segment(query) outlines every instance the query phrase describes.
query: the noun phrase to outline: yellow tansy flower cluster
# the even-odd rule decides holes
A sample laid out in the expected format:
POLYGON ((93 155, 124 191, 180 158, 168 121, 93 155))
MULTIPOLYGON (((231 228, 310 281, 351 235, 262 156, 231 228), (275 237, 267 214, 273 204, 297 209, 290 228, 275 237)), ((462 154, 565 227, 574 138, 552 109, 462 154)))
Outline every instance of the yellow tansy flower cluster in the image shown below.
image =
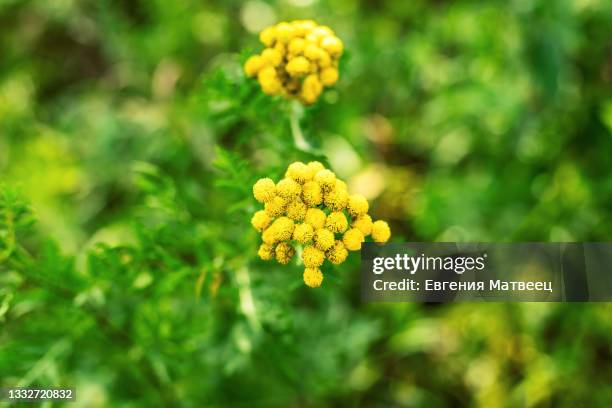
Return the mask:
POLYGON ((252 56, 245 62, 244 69, 247 76, 257 78, 263 92, 269 95, 283 95, 288 98, 298 99, 305 104, 313 104, 322 92, 324 87, 332 87, 339 79, 338 64, 339 59, 343 52, 343 43, 329 27, 317 25, 313 20, 297 20, 290 22, 281 22, 265 29, 260 34, 260 40, 266 47, 261 54, 252 56))
POLYGON ((295 246, 302 245, 301 258, 305 268, 303 276, 305 284, 311 287, 319 287, 324 279, 320 268, 326 259, 337 266, 346 260, 349 251, 359 251, 366 237, 370 235, 374 242, 385 243, 390 238, 391 232, 387 223, 380 220, 373 222, 368 212, 369 204, 363 196, 356 194, 349 194, 346 184, 319 162, 314 161, 307 164, 300 162, 293 162, 286 170, 285 177, 276 183, 271 178, 262 178, 253 185, 253 194, 256 200, 265 205, 263 209, 256 212, 251 219, 252 226, 262 234, 262 243, 258 251, 259 257, 264 260, 276 259, 280 264, 288 264, 296 253, 295 246))

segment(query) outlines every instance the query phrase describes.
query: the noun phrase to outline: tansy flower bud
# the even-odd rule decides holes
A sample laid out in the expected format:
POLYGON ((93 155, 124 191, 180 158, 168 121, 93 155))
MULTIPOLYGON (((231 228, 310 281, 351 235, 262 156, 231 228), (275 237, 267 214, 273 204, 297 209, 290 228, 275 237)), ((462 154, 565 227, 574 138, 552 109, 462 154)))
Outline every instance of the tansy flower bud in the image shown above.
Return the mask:
POLYGON ((263 242, 269 245, 273 245, 277 242, 276 237, 276 230, 272 227, 268 227, 270 228, 265 229, 262 234, 262 238, 263 242))
POLYGON ((301 96, 303 101, 307 104, 311 104, 315 102, 323 90, 323 86, 319 79, 317 75, 311 74, 306 77, 302 85, 302 89, 301 96))
POLYGON ((348 256, 348 252, 344 245, 342 241, 336 240, 334 244, 326 253, 327 258, 331 263, 336 265, 340 264, 344 262, 348 256))
MULTIPOLYGON (((273 67, 266 64, 259 72, 258 74, 258 78, 260 81, 266 79, 278 79, 278 75, 276 70, 273 67)), ((264 59, 264 61, 266 61, 267 62, 268 61, 264 59)))
POLYGON ((324 260, 325 255, 324 252, 318 249, 313 246, 306 246, 302 252, 302 258, 304 265, 308 268, 316 268, 322 265, 324 260))
POLYGON ((298 26, 307 31, 309 31, 315 28, 317 25, 313 20, 307 19, 305 20, 298 20, 297 23, 298 26))
POLYGON ((264 243, 260 245, 258 252, 258 256, 263 260, 270 260, 274 257, 275 251, 273 246, 269 244, 264 243))
POLYGON ((276 194, 276 190, 275 183, 269 178, 262 178, 255 183, 253 187, 253 194, 256 200, 260 202, 265 203, 270 202, 274 198, 276 194))
POLYGON ((287 217, 297 221, 302 221, 305 217, 307 211, 307 207, 298 197, 293 201, 289 202, 286 208, 287 217))
POLYGON ((343 233, 348 227, 348 222, 343 212, 332 212, 327 216, 326 223, 326 228, 334 233, 343 233))
POLYGON ((287 217, 278 217, 273 223, 271 227, 274 229, 275 238, 277 242, 285 241, 291 239, 295 225, 293 221, 287 217))
POLYGON ((334 187, 336 189, 341 189, 348 192, 348 188, 347 184, 343 181, 337 178, 336 179, 334 187))
POLYGON ((306 223, 302 223, 297 225, 296 226, 293 233, 293 239, 301 244, 305 244, 311 241, 314 235, 314 230, 311 225, 306 223))
POLYGON ((326 215, 321 209, 315 208, 311 208, 307 210, 304 222, 312 226, 316 230, 324 228, 326 219, 326 215))
POLYGON ((321 81, 323 85, 328 86, 332 86, 336 84, 338 80, 339 76, 338 70, 335 68, 329 67, 324 69, 323 69, 320 76, 321 76, 321 81))
POLYGON ((366 236, 370 235, 370 234, 372 230, 372 222, 371 218, 368 214, 364 214, 356 218, 352 223, 353 227, 358 229, 366 236))
POLYGON ((347 209, 350 215, 354 217, 358 217, 359 216, 367 213, 369 208, 369 204, 363 195, 355 194, 350 196, 348 200, 347 209))
POLYGON ((260 41, 267 47, 271 47, 273 45, 276 38, 275 28, 273 27, 269 27, 261 31, 261 32, 259 36, 260 41))
POLYGON ((276 187, 276 191, 278 195, 288 200, 292 200, 299 196, 301 192, 301 188, 300 184, 293 180, 289 178, 284 178, 277 183, 276 187))
POLYGON ((285 177, 292 179, 297 182, 301 184, 312 179, 313 175, 309 167, 305 164, 301 162, 295 162, 290 164, 285 174, 285 177))
POLYGON ((318 172, 325 169, 325 168, 322 163, 321 163, 317 161, 312 161, 307 164, 307 165, 310 169, 312 173, 313 177, 318 172))
POLYGON ((280 93, 282 89, 280 81, 276 78, 272 78, 274 79, 264 80, 260 80, 259 82, 263 92, 267 94, 272 96, 280 94, 280 93))
POLYGON ((268 215, 264 210, 261 210, 256 212, 253 216, 251 220, 251 223, 256 230, 261 231, 268 227, 271 221, 270 217, 268 215))
POLYGON ((348 250, 355 251, 360 250, 362 242, 364 242, 364 235, 360 230, 356 228, 352 228, 345 232, 343 238, 343 242, 345 246, 348 250))
POLYGON ((285 211, 287 201, 281 197, 275 196, 272 200, 268 202, 264 205, 264 209, 267 214, 272 218, 278 217, 278 216, 282 215, 285 211))
POLYGON ((382 243, 387 242, 390 237, 391 233, 390 229, 386 221, 379 220, 372 223, 372 228, 371 235, 372 233, 372 238, 375 242, 382 243))
POLYGON ((275 250, 276 260, 281 264, 288 264, 295 253, 294 248, 289 244, 285 242, 281 242, 276 246, 275 250))
POLYGON ((304 49, 304 56, 310 60, 313 61, 317 61, 319 58, 322 51, 318 46, 312 43, 309 43, 304 49))
POLYGON ((334 243, 334 233, 326 229, 316 229, 314 235, 314 243, 317 248, 323 251, 328 250, 334 243))
POLYGON ((307 33, 305 37, 306 42, 309 43, 313 43, 318 44, 320 37, 315 34, 311 31, 312 32, 307 33))
POLYGON ((297 56, 289 61, 286 66, 287 73, 293 77, 300 77, 306 75, 310 70, 310 63, 305 57, 301 56, 297 56))
POLYGON ((336 182, 336 178, 335 174, 331 171, 327 169, 324 169, 317 172, 314 177, 315 182, 319 183, 323 190, 327 191, 331 190, 334 186, 336 182))
POLYGON ((323 275, 319 268, 305 268, 303 276, 304 283, 308 286, 312 288, 316 288, 320 286, 323 280, 323 275))
MULTIPOLYGON (((319 68, 324 69, 330 67, 332 64, 332 60, 328 52, 322 50, 319 56, 318 64, 319 68)), ((325 82, 322 77, 322 81, 325 85, 325 82)), ((338 73, 337 70, 336 68, 336 73, 338 73)))
MULTIPOLYGON (((274 49, 281 55, 282 59, 287 53, 286 49, 287 49, 286 45, 280 42, 278 42, 274 45, 274 49)), ((282 68, 281 69, 282 71, 282 68)))
POLYGON ((321 47, 331 55, 337 57, 341 55, 343 51, 343 44, 341 40, 334 36, 329 36, 322 39, 321 43, 321 47))
POLYGON ((258 74, 258 81, 262 89, 266 94, 271 95, 275 95, 279 93, 282 88, 281 83, 273 67, 267 66, 260 70, 258 74))
POLYGON ((334 211, 339 211, 343 210, 346 206, 348 201, 348 192, 341 188, 335 188, 330 191, 326 193, 324 197, 324 204, 334 211))
POLYGON ((276 49, 274 48, 267 48, 262 52, 261 57, 271 65, 275 67, 277 67, 282 61, 282 56, 280 52, 276 49))
POLYGON ((269 95, 275 95, 279 93, 282 89, 282 85, 278 76, 275 69, 270 66, 266 66, 260 70, 257 77, 263 92, 269 95))
POLYGON ((320 185, 317 182, 311 181, 307 182, 303 185, 302 196, 303 201, 309 206, 313 207, 321 204, 323 200, 323 197, 320 185))
POLYGON ((321 25, 322 26, 314 27, 312 31, 321 38, 330 37, 334 35, 334 32, 329 27, 321 25))
POLYGON ((294 30, 292 26, 286 22, 282 22, 276 25, 276 37, 278 41, 281 41, 285 43, 287 42, 292 38, 294 30))
POLYGON ((297 55, 303 52, 306 44, 305 40, 301 38, 295 38, 290 41, 288 48, 289 52, 294 55, 297 55))
POLYGON ((244 69, 245 73, 248 77, 252 77, 256 76, 261 69, 265 66, 265 61, 262 57, 258 55, 254 55, 247 59, 245 63, 244 69))

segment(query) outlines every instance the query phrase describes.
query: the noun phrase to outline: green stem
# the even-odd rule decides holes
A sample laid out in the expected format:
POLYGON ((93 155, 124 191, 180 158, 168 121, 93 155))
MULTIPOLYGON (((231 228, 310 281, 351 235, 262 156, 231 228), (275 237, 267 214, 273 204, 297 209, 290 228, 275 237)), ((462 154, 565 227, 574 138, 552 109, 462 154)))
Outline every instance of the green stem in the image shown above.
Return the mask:
POLYGON ((241 266, 237 271, 236 276, 239 288, 240 307, 242 311, 254 332, 257 333, 261 332, 262 327, 258 316, 253 294, 251 288, 249 272, 246 266, 241 266))
POLYGON ((293 136, 294 142, 297 148, 304 151, 312 151, 313 147, 308 143, 304 136, 299 123, 300 119, 302 115, 302 108, 294 102, 291 106, 290 115, 289 115, 291 131, 293 136))

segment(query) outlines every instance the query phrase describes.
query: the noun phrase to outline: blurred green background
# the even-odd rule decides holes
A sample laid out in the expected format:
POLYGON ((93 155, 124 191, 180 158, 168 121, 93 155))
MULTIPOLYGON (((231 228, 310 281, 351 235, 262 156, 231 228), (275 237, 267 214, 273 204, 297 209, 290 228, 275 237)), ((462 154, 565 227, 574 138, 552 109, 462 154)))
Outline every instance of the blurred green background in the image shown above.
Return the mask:
POLYGON ((612 3, 603 0, 547 1, 359 1, 337 0, 222 1, 0 0, 0 386, 76 387, 78 407, 214 407, 361 406, 604 407, 612 405, 612 307, 607 304, 363 304, 359 297, 358 253, 340 267, 326 269, 323 287, 314 291, 303 286, 298 264, 283 267, 257 260, 258 235, 248 224, 256 205, 249 188, 259 176, 279 178, 289 161, 320 159, 370 200, 373 217, 390 220, 395 241, 609 241, 612 231, 612 3), (339 83, 306 111, 302 124, 305 135, 321 154, 308 154, 294 147, 283 101, 267 98, 241 72, 241 61, 260 48, 256 33, 270 23, 308 17, 333 28, 347 45, 339 83))

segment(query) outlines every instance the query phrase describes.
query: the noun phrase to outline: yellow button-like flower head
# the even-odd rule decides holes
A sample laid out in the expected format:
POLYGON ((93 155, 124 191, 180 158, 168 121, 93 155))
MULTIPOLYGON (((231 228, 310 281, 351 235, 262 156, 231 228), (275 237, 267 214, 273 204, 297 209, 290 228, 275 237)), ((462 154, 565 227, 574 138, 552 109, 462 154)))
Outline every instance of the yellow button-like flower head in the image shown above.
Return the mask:
POLYGON ((263 260, 271 260, 274 256, 275 252, 274 250, 274 246, 269 244, 264 243, 260 245, 258 252, 258 256, 263 260))
POLYGON ((248 77, 252 77, 256 76, 259 72, 265 65, 265 61, 262 57, 258 55, 250 56, 245 63, 244 69, 245 73, 248 77))
POLYGON ((335 184, 333 188, 337 189, 341 189, 347 192, 347 196, 348 194, 348 187, 346 183, 342 180, 338 179, 337 178, 335 184))
POLYGON ((276 191, 278 195, 288 200, 292 200, 298 197, 301 192, 301 188, 300 184, 293 180, 289 178, 284 178, 277 183, 276 187, 276 191))
POLYGON ((286 68, 288 74, 292 77, 301 77, 307 74, 310 70, 310 62, 304 56, 298 56, 293 58, 287 63, 286 68))
POLYGON ((294 221, 287 217, 279 217, 272 224, 271 228, 273 228, 275 233, 275 238, 277 242, 285 241, 291 239, 293 232, 295 226, 294 221))
POLYGON ((372 230, 372 221, 371 217, 367 214, 363 214, 357 218, 351 223, 353 227, 358 229, 366 236, 370 235, 370 234, 372 230))
POLYGON ((304 49, 304 56, 313 62, 319 60, 321 53, 323 52, 316 44, 312 43, 308 43, 308 44, 304 49))
POLYGON ((285 242, 281 242, 276 246, 275 251, 276 260, 281 264, 288 264, 294 255, 296 250, 289 244, 285 242))
POLYGON ((343 45, 342 41, 338 38, 334 36, 329 36, 321 39, 321 47, 331 55, 335 57, 339 57, 343 52, 343 45))
POLYGON ((345 246, 348 250, 355 251, 360 250, 361 246, 365 239, 363 234, 358 228, 352 228, 345 232, 343 238, 343 242, 345 246))
POLYGON ((282 22, 276 25, 276 36, 277 40, 286 43, 292 38, 295 32, 295 31, 292 25, 286 22, 282 22))
POLYGON ((321 73, 321 82, 326 86, 332 86, 336 84, 339 78, 339 74, 337 69, 332 67, 328 67, 328 68, 323 69, 321 73))
POLYGON ((321 209, 315 208, 311 208, 307 210, 306 216, 304 222, 310 225, 316 230, 324 228, 326 220, 326 215, 321 209))
POLYGON ((272 218, 278 217, 284 213, 286 208, 287 202, 284 198, 278 196, 274 196, 271 201, 267 202, 264 206, 264 211, 272 218))
POLYGON ((323 196, 321 188, 318 182, 310 181, 303 184, 302 197, 303 201, 309 206, 313 207, 321 204, 323 200, 323 196))
POLYGON ((255 183, 253 187, 253 194, 256 200, 262 203, 266 203, 271 201, 275 197, 276 193, 276 187, 274 181, 269 178, 262 178, 255 183))
POLYGON ((336 177, 334 173, 328 169, 324 169, 317 172, 314 177, 314 181, 318 183, 324 191, 328 191, 332 189, 335 185, 336 181, 336 177))
POLYGON ((267 47, 269 47, 273 46, 276 39, 276 34, 275 27, 268 27, 261 32, 259 36, 260 41, 267 47))
POLYGON ((364 196, 358 194, 350 195, 348 202, 347 209, 350 215, 354 217, 358 217, 362 215, 367 214, 369 208, 369 204, 364 196))
POLYGON ((331 263, 336 265, 340 264, 344 262, 348 256, 348 252, 345 246, 342 241, 336 240, 334 244, 326 253, 327 258, 331 263))
POLYGON ((267 66, 260 70, 257 77, 263 92, 270 95, 275 95, 279 93, 282 89, 282 85, 278 76, 275 70, 272 66, 267 66))
POLYGON ((278 42, 276 42, 274 46, 274 48, 284 59, 284 57, 287 53, 287 47, 284 43, 278 42))
POLYGON ((298 198, 292 201, 287 205, 286 210, 287 217, 288 217, 296 221, 301 221, 305 218, 307 210, 307 205, 298 198))
POLYGON ((372 234, 372 239, 376 242, 380 243, 384 243, 388 241, 391 235, 391 232, 387 222, 380 220, 373 222, 371 234, 372 234))
POLYGON ((323 264, 325 256, 324 252, 320 250, 313 246, 306 246, 302 252, 302 259, 305 267, 312 268, 317 268, 323 264))
POLYGON ((303 276, 304 283, 311 288, 315 288, 319 287, 322 283, 323 279, 323 275, 319 268, 315 267, 313 268, 305 268, 303 276))
POLYGON ((307 104, 312 104, 317 100, 323 89, 323 85, 321 81, 317 75, 311 74, 306 77, 303 83, 302 87, 302 91, 300 95, 303 101, 307 104))
POLYGON ((302 223, 297 225, 296 226, 293 233, 293 239, 299 243, 304 244, 309 243, 313 238, 314 234, 314 230, 311 225, 306 223, 302 223))
POLYGON ((260 79, 259 82, 263 92, 269 95, 279 95, 282 90, 281 84, 278 78, 271 78, 269 79, 260 79))
POLYGON ((348 227, 348 222, 343 212, 337 211, 338 212, 333 212, 328 215, 326 221, 326 228, 334 233, 343 233, 348 227))
POLYGON ((319 229, 315 230, 314 239, 314 243, 317 248, 323 251, 328 250, 334 243, 334 235, 330 230, 324 229, 319 229))
POLYGON ((289 53, 294 56, 296 56, 302 53, 303 53, 305 47, 307 43, 306 42, 303 38, 295 38, 290 41, 288 48, 289 53))
MULTIPOLYGON (((322 50, 319 56, 319 59, 317 64, 320 69, 323 70, 332 66, 332 59, 329 54, 329 53, 323 50, 322 50)), ((322 76, 322 80, 323 84, 327 86, 326 81, 323 77, 323 74, 322 76)), ((336 68, 336 73, 338 73, 338 71, 336 68)), ((339 78, 336 78, 336 82, 337 80, 339 78)))
POLYGON ((292 179, 297 182, 301 184, 311 180, 313 176, 311 169, 305 164, 301 162, 293 162, 288 168, 284 177, 292 179))
POLYGON ((341 188, 335 188, 330 191, 326 193, 324 197, 324 204, 334 211, 342 211, 346 206, 348 202, 348 193, 345 189, 341 188))
POLYGON ((267 228, 270 224, 271 223, 271 219, 268 215, 264 210, 260 210, 255 213, 252 218, 251 221, 252 226, 258 231, 262 231, 267 228))
POLYGON ((321 38, 329 37, 334 36, 334 32, 330 28, 326 26, 321 25, 316 27, 312 30, 314 34, 318 35, 321 38))
POLYGON ((317 161, 312 161, 307 164, 307 165, 310 169, 312 173, 313 177, 320 171, 325 169, 324 165, 321 163, 317 161))
POLYGON ((261 56, 263 60, 267 62, 267 64, 276 67, 280 65, 283 59, 283 57, 279 50, 275 48, 267 48, 262 52, 261 56))
POLYGON ((277 243, 276 235, 276 231, 273 227, 269 227, 263 231, 262 236, 262 241, 267 244, 271 246, 277 243))

